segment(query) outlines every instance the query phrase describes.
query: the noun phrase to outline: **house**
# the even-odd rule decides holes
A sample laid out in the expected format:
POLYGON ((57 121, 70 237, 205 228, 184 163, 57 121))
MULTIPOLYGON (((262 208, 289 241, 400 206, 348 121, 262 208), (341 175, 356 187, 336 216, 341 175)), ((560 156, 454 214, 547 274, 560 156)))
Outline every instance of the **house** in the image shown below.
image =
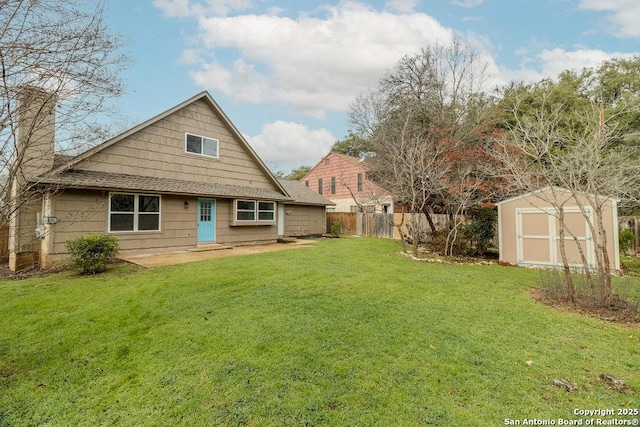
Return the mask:
MULTIPOLYGON (((498 212, 499 255, 501 263, 523 266, 529 266, 549 268, 561 268, 563 264, 560 249, 560 222, 558 218, 558 207, 562 206, 564 213, 564 234, 566 256, 571 267, 583 268, 583 255, 589 268, 594 269, 596 265, 594 241, 598 237, 593 235, 585 217, 586 213, 598 234, 596 212, 589 202, 592 197, 578 197, 577 201, 572 192, 563 188, 548 187, 535 192, 526 193, 497 203, 498 212)), ((617 272, 620 268, 620 260, 618 244, 617 200, 608 197, 603 205, 603 222, 607 239, 607 250, 611 261, 610 269, 617 272)))
POLYGON ((326 232, 326 209, 335 205, 334 203, 308 188, 297 181, 280 179, 279 181, 293 200, 278 204, 278 221, 282 221, 282 227, 285 237, 297 237, 322 234, 326 232))
POLYGON ((330 152, 305 176, 300 181, 306 186, 335 203, 335 207, 329 211, 342 212, 376 212, 393 213, 393 197, 383 188, 368 178, 368 170, 366 163, 355 157, 330 152))
POLYGON ((280 181, 273 175, 210 95, 203 92, 99 145, 73 157, 54 155, 54 108, 43 92, 31 87, 30 105, 19 124, 20 129, 36 129, 27 147, 18 135, 18 148, 25 152, 21 173, 13 187, 29 190, 29 196, 20 200, 20 191, 13 191, 14 214, 10 217, 9 232, 10 269, 17 270, 38 262, 45 269, 65 259, 67 239, 89 232, 113 233, 119 237, 121 254, 128 255, 185 250, 211 244, 242 245, 275 242, 280 237, 324 232, 325 210, 332 202, 308 190, 298 183, 280 181))

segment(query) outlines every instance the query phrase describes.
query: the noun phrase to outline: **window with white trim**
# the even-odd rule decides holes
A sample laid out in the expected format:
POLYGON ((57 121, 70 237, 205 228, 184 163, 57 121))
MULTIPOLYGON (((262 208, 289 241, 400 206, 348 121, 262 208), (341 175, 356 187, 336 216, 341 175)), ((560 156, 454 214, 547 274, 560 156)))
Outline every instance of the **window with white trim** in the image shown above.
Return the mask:
POLYGON ((160 196, 156 195, 131 194, 121 193, 111 193, 109 200, 109 222, 108 226, 109 232, 115 232, 160 231, 160 196))
POLYGON ((197 135, 186 133, 185 136, 185 151, 189 153, 197 154, 211 157, 218 158, 218 151, 219 141, 215 139, 197 135))
POLYGON ((235 222, 240 223, 273 222, 275 221, 275 212, 276 206, 275 202, 269 201, 243 200, 235 200, 235 222))

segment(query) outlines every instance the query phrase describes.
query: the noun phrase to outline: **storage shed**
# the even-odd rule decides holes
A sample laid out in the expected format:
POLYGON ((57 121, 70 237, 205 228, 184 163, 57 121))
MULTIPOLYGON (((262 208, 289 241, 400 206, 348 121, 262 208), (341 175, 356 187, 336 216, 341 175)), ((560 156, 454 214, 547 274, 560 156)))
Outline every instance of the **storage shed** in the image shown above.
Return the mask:
MULTIPOLYGON (((583 268, 581 249, 590 269, 594 269, 596 265, 594 237, 580 208, 583 206, 592 223, 597 228, 597 221, 593 207, 588 203, 589 197, 579 197, 580 204, 569 190, 549 187, 543 189, 514 197, 498 203, 499 258, 501 262, 521 266, 532 266, 550 268, 562 268, 563 264, 560 249, 560 222, 558 218, 558 207, 562 206, 565 218, 565 249, 569 263, 572 267, 583 268)), ((607 241, 607 249, 610 260, 610 269, 617 272, 620 268, 620 262, 618 246, 617 200, 609 197, 604 204, 603 213, 603 220, 607 241)))

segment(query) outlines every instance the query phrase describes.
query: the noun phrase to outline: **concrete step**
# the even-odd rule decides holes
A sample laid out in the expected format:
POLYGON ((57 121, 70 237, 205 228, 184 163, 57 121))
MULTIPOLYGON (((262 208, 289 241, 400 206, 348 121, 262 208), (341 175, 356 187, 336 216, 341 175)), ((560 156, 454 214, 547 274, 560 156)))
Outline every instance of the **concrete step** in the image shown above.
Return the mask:
POLYGON ((284 244, 291 243, 296 243, 298 239, 294 238, 289 238, 279 237, 277 240, 278 243, 286 243, 284 244))
POLYGON ((232 249, 233 247, 231 246, 214 243, 207 243, 203 244, 199 244, 194 248, 189 249, 190 252, 199 252, 210 251, 223 250, 232 249))

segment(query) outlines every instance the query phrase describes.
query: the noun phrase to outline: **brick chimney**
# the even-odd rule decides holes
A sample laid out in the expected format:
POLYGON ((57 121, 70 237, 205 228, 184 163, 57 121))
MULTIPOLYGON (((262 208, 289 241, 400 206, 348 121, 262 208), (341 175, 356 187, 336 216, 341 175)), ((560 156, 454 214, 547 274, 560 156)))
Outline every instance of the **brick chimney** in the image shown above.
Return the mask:
POLYGON ((51 169, 54 163, 55 127, 55 96, 43 89, 31 86, 26 86, 19 89, 18 94, 18 124, 16 158, 19 164, 18 178, 27 180, 37 176, 51 169))

